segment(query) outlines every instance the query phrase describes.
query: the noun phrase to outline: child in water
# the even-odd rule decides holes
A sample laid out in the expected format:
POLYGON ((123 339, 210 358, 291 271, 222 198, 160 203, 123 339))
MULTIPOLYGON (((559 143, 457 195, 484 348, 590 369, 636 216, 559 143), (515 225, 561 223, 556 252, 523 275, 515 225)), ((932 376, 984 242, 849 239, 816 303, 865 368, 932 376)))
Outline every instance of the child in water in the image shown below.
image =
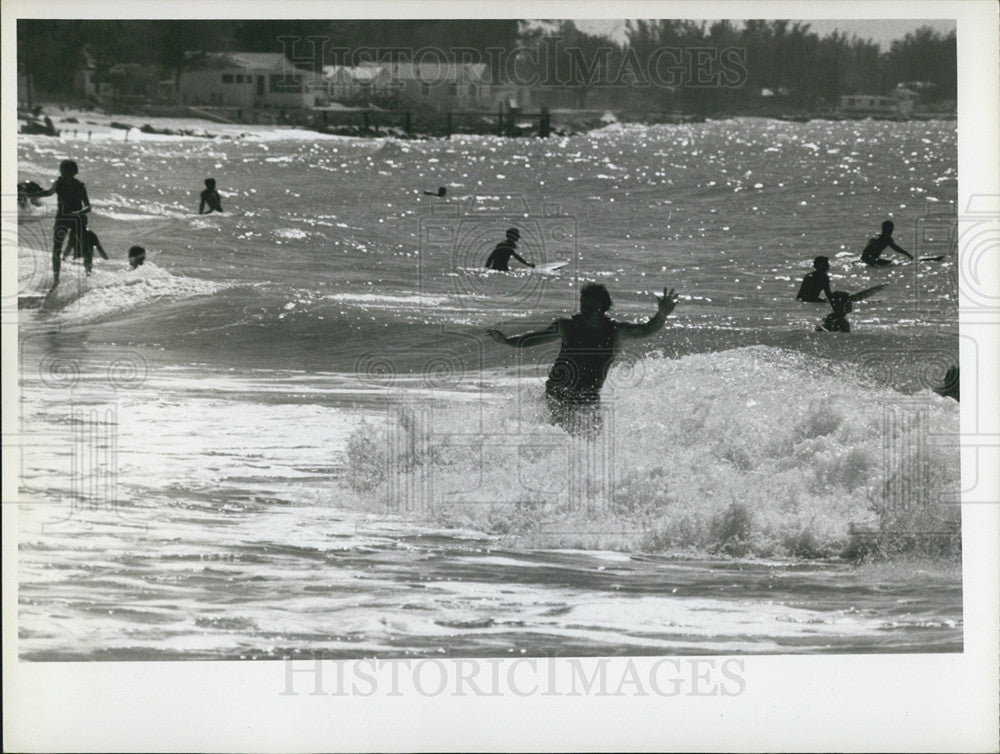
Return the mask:
POLYGON ((891 221, 887 220, 882 223, 880 235, 870 239, 861 256, 861 261, 870 266, 889 266, 893 264, 890 260, 881 260, 880 256, 887 247, 913 260, 913 256, 896 244, 892 237, 894 225, 891 221))
POLYGON ((499 243, 490 254, 485 264, 486 268, 501 271, 509 271, 509 261, 512 256, 522 263, 532 268, 536 265, 529 262, 516 253, 516 246, 520 236, 520 232, 515 228, 511 228, 506 231, 506 240, 499 243))
POLYGON ((144 248, 140 246, 135 245, 130 248, 128 254, 129 263, 132 269, 136 269, 143 264, 145 260, 146 252, 144 248))
POLYGON ((213 211, 222 213, 221 200, 220 194, 216 189, 216 181, 212 178, 207 178, 204 182, 206 188, 200 193, 200 199, 199 214, 211 213, 213 211), (204 212, 207 205, 209 212, 204 212))
POLYGON ((827 302, 831 296, 830 284, 828 272, 830 266, 828 258, 824 256, 817 256, 814 261, 814 271, 805 275, 796 299, 809 302, 827 302), (826 299, 820 298, 820 293, 826 293, 826 299))
POLYGON ((28 196, 43 197, 57 194, 57 210, 53 232, 52 266, 53 270, 53 287, 57 286, 59 282, 63 243, 67 242, 74 250, 74 256, 83 256, 86 273, 90 276, 92 265, 92 249, 86 241, 87 215, 91 210, 85 185, 75 177, 79 171, 76 161, 67 159, 61 162, 59 168, 60 176, 48 190, 33 193, 28 196))
POLYGON ((96 233, 92 230, 88 228, 85 234, 85 248, 89 246, 91 259, 95 249, 105 261, 109 259, 109 258, 102 246, 96 233))
POLYGON ((600 419, 595 413, 604 381, 623 340, 648 337, 659 330, 676 305, 678 297, 673 290, 664 289, 664 297, 657 297, 658 312, 643 324, 621 323, 606 316, 613 303, 604 285, 589 283, 580 292, 580 312, 572 317, 555 320, 547 329, 509 337, 494 329, 486 331, 496 341, 513 347, 522 348, 560 340, 561 349, 550 371, 545 387, 546 399, 554 421, 573 433, 591 433, 600 427, 600 419))
POLYGON ((841 291, 837 291, 829 295, 829 301, 833 309, 832 313, 826 316, 821 325, 816 327, 816 331, 839 332, 850 333, 850 325, 846 318, 846 314, 851 312, 853 307, 850 294, 841 291))
MULTIPOLYGON (((103 259, 108 260, 109 258, 102 246, 96 233, 88 227, 84 234, 84 239, 83 250, 89 249, 89 253, 92 259, 94 249, 98 252, 103 259)), ((72 251, 75 260, 88 252, 73 248, 72 245, 67 247, 63 253, 63 260, 67 259, 72 251)))

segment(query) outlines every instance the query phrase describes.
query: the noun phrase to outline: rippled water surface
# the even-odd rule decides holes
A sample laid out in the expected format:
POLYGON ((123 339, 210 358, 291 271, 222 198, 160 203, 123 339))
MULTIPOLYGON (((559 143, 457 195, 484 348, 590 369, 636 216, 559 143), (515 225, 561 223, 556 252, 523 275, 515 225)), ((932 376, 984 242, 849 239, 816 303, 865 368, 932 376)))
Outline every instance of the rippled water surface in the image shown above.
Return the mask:
MULTIPOLYGON (((272 658, 312 652, 333 656, 961 651, 961 574, 955 558, 927 549, 860 566, 838 557, 851 543, 848 528, 890 525, 902 531, 957 533, 958 450, 925 441, 958 430, 958 405, 929 391, 957 356, 957 282, 949 230, 956 194, 954 123, 784 123, 751 119, 658 127, 616 127, 572 138, 509 140, 484 137, 422 142, 274 138, 90 143, 21 137, 19 179, 50 180, 63 157, 77 158, 95 209, 90 222, 112 257, 87 280, 73 264, 39 310, 22 310, 19 328, 24 451, 21 482, 19 653, 26 659, 272 658), (616 302, 611 314, 635 322, 653 313, 655 291, 674 286, 682 298, 664 331, 622 353, 604 388, 604 434, 587 443, 550 426, 539 394, 552 347, 514 352, 483 337, 489 326, 515 333, 570 313, 583 280, 604 281, 616 302), (850 336, 814 333, 824 308, 792 300, 817 254, 831 257, 834 290, 889 286, 855 308, 850 336), (888 216, 904 249, 945 260, 875 271, 856 262, 861 249, 888 216), (522 228, 521 253, 539 263, 570 260, 559 272, 485 273, 481 262, 511 224, 522 228), (209 174, 218 179, 227 215, 198 217, 197 192, 209 174), (148 248, 148 264, 128 271, 124 251, 135 242, 148 248), (421 194, 447 185, 444 201, 421 194)), ((23 218, 19 235, 21 292, 43 294, 48 286, 48 219, 23 218)))

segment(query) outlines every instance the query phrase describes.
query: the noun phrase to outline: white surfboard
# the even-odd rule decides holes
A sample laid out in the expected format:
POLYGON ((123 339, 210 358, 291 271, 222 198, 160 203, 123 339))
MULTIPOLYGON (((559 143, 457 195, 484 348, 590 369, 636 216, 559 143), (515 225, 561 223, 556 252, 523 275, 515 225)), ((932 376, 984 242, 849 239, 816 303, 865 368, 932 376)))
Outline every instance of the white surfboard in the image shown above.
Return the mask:
POLYGON ((570 264, 570 260, 561 260, 538 265, 534 268, 536 272, 543 274, 552 274, 565 267, 570 264))

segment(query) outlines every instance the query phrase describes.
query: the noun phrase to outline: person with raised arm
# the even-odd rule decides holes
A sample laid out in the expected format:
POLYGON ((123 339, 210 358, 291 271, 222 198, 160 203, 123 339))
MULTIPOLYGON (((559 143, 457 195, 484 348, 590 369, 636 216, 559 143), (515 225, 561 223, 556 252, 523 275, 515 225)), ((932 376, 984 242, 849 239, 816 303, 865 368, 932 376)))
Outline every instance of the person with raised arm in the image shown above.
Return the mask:
POLYGON ((583 425, 583 432, 593 431, 601 423, 593 418, 593 411, 599 403, 600 393, 610 367, 624 339, 645 338, 659 331, 677 303, 677 293, 665 288, 662 297, 657 297, 658 311, 645 323, 636 324, 619 322, 608 317, 607 313, 613 304, 606 286, 591 282, 582 288, 580 295, 580 311, 571 317, 556 320, 546 329, 509 337, 495 329, 486 331, 495 341, 514 347, 523 348, 560 340, 561 347, 545 384, 545 395, 554 420, 575 434, 583 425), (580 422, 580 409, 591 414, 591 418, 580 422))

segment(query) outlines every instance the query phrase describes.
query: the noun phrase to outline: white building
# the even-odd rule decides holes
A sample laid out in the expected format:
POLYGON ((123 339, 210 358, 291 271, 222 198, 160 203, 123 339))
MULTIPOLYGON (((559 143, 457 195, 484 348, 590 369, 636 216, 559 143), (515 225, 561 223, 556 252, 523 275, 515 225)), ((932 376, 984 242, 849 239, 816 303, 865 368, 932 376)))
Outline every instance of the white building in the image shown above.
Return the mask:
POLYGON ((390 83, 384 68, 372 66, 324 66, 322 79, 314 83, 318 102, 340 101, 355 98, 366 98, 376 95, 389 93, 390 83))
POLYGON ((379 81, 396 92, 405 103, 443 110, 447 109, 466 110, 487 109, 492 107, 492 85, 486 65, 481 63, 415 62, 392 62, 388 63, 368 63, 364 67, 381 69, 379 81))
POLYGON ((180 76, 178 90, 182 103, 190 105, 210 105, 248 108, 274 107, 279 108, 311 108, 315 105, 314 74, 310 71, 296 68, 280 53, 188 53, 184 69, 180 76))
POLYGON ((900 115, 899 102, 895 97, 889 96, 867 95, 843 95, 840 99, 840 111, 846 115, 874 115, 895 116, 900 115))

